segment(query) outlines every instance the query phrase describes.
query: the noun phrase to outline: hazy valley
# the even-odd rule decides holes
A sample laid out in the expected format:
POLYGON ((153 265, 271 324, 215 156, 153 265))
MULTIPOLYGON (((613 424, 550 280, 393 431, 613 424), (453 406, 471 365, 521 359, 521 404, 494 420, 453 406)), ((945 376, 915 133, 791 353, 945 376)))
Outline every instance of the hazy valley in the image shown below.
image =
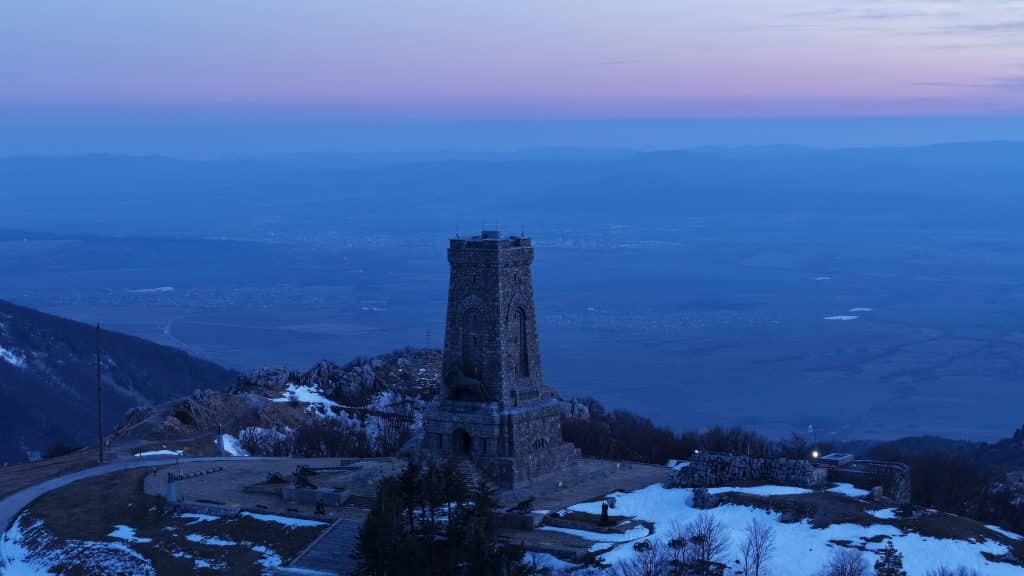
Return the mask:
POLYGON ((1019 410, 1003 399, 1019 387, 1024 304, 1018 255, 1024 239, 1012 214, 1021 202, 1004 176, 1020 176, 1019 145, 975 144, 924 148, 828 151, 780 148, 635 154, 568 151, 390 160, 323 155, 193 162, 154 158, 96 157, 2 160, 0 170, 15 185, 0 223, 6 229, 0 243, 0 298, 155 340, 243 371, 265 366, 305 369, 321 358, 340 362, 409 345, 438 345, 442 336, 447 270, 443 248, 449 236, 476 232, 487 214, 512 233, 525 227, 540 248, 534 273, 545 376, 565 397, 592 396, 611 406, 628 408, 678 430, 735 422, 776 436, 813 427, 823 437, 874 439, 928 433, 988 441, 1007 436, 1019 425, 1019 410))

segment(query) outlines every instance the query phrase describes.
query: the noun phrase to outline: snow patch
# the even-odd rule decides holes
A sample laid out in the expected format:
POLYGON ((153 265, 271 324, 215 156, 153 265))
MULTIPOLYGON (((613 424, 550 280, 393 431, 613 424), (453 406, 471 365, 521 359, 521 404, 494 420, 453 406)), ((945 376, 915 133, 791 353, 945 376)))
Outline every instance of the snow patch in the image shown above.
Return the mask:
POLYGON ((266 569, 273 569, 282 565, 282 558, 272 550, 265 546, 257 545, 250 548, 263 556, 258 562, 266 569))
POLYGON ((224 547, 237 546, 238 542, 222 539, 215 536, 210 536, 195 534, 186 534, 186 539, 191 542, 212 546, 224 547))
POLYGON ((874 510, 867 510, 866 513, 877 518, 882 519, 895 519, 897 516, 897 512, 895 508, 886 508, 888 509, 874 510))
MULTIPOLYGON (((221 435, 220 441, 224 451, 224 453, 230 456, 249 456, 249 453, 241 447, 239 439, 230 434, 225 433, 221 435)), ((214 443, 216 446, 217 440, 215 437, 214 443)))
POLYGON ((160 456, 179 456, 183 455, 183 450, 174 451, 166 449, 159 450, 149 451, 140 452, 133 455, 137 457, 160 456))
POLYGON ((18 354, 13 351, 0 346, 0 361, 4 361, 15 367, 21 368, 25 368, 25 360, 24 356, 18 354))
POLYGON ((326 525, 326 523, 321 521, 311 520, 268 514, 259 514, 247 512, 242 512, 240 515, 262 521, 277 523, 291 528, 298 527, 313 527, 326 525))
POLYGON ((178 516, 187 519, 194 520, 186 525, 192 525, 203 522, 219 520, 221 518, 217 516, 195 513, 183 513, 178 516))
POLYGON ((831 321, 848 321, 855 320, 860 317, 856 315, 835 315, 833 316, 828 316, 823 319, 831 321))
POLYGON ((527 551, 523 557, 523 563, 541 570, 546 569, 556 572, 564 571, 575 566, 550 554, 539 552, 533 552, 527 551))
POLYGON ((845 483, 841 483, 836 486, 827 490, 828 492, 842 494, 854 498, 859 498, 867 496, 871 493, 867 490, 854 487, 852 484, 845 483))
POLYGON ((133 543, 144 543, 151 542, 153 539, 136 537, 134 528, 124 525, 115 525, 114 530, 107 536, 117 539, 133 543))
POLYGON ((541 526, 541 530, 561 533, 576 536, 591 541, 605 543, 620 543, 633 541, 650 535, 650 531, 645 526, 636 526, 623 533, 607 533, 551 526, 541 526))
POLYGON ((767 485, 762 486, 744 487, 721 487, 711 488, 707 491, 712 494, 719 494, 731 492, 761 496, 781 496, 807 494, 813 491, 809 489, 791 486, 767 485))
POLYGON ((872 308, 868 307, 855 307, 849 309, 849 312, 853 313, 868 312, 872 312, 873 310, 872 308))
POLYGON ((277 398, 271 398, 270 400, 277 403, 295 401, 302 403, 321 406, 325 413, 332 413, 331 408, 340 407, 340 405, 324 396, 319 390, 314 387, 289 383, 282 396, 277 398))
POLYGON ((667 461, 667 466, 677 471, 687 467, 690 465, 690 461, 671 459, 667 461))
POLYGON ((1024 540, 1024 536, 1018 534, 1004 529, 994 525, 985 525, 988 529, 998 533, 1008 538, 1015 540, 1024 540))

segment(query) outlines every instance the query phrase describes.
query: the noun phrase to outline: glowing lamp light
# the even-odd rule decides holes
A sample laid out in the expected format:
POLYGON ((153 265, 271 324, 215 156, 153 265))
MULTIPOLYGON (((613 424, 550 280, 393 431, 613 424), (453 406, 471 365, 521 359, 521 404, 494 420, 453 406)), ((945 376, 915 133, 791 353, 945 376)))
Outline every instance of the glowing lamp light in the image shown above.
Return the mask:
POLYGON ((812 457, 815 459, 819 458, 820 455, 818 451, 816 450, 815 449, 812 453, 812 457))

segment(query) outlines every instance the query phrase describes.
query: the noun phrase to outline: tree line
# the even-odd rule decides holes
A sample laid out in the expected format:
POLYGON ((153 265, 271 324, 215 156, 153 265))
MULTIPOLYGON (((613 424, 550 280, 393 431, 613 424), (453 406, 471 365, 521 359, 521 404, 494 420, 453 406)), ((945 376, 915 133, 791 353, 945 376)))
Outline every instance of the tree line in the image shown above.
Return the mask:
POLYGON ((379 486, 374 504, 358 536, 356 554, 358 574, 380 576, 426 575, 525 576, 536 573, 533 567, 522 561, 524 552, 521 547, 497 544, 495 514, 498 504, 493 490, 484 484, 472 488, 457 466, 452 463, 430 465, 425 467, 413 462, 398 476, 383 479, 379 486))

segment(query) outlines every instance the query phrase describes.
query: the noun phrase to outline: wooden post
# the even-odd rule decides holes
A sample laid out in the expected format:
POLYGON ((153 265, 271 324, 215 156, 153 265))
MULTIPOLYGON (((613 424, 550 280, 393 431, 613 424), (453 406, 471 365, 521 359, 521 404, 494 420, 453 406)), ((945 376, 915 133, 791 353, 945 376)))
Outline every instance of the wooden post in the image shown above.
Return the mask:
POLYGON ((104 442, 102 412, 102 392, 101 369, 100 332, 100 327, 97 322, 96 329, 96 366, 97 388, 97 419, 99 446, 99 463, 104 463, 104 442))

